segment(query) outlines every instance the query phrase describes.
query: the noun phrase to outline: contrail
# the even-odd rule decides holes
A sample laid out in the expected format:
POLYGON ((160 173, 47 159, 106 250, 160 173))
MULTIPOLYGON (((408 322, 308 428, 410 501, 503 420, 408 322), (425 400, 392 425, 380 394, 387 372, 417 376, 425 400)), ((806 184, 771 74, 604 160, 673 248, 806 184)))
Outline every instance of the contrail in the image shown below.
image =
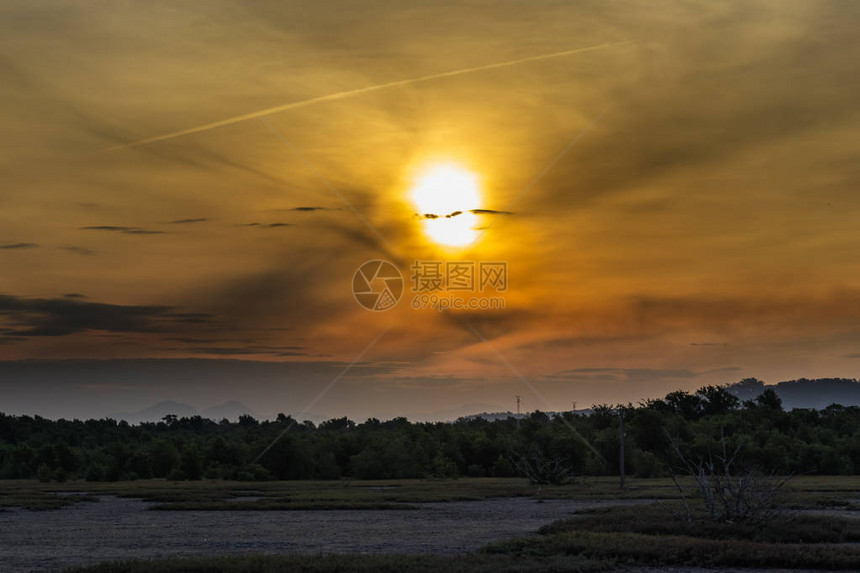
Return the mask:
POLYGON ((606 43, 588 47, 527 57, 496 63, 401 80, 340 92, 282 105, 198 126, 107 148, 102 151, 111 151, 140 146, 156 142, 205 131, 281 112, 300 108, 324 102, 334 101, 354 96, 400 86, 408 85, 432 80, 518 65, 521 64, 593 51, 615 46, 631 43, 631 39, 619 42, 606 43))

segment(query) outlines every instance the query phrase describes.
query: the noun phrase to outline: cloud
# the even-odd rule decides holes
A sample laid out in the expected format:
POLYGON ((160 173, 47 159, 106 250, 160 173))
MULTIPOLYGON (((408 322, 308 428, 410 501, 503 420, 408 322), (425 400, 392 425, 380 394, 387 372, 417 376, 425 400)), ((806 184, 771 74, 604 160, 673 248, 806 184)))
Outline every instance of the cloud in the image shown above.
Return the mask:
POLYGON ((324 102, 333 101, 376 91, 399 87, 445 78, 502 68, 594 51, 630 43, 628 40, 572 49, 558 52, 547 53, 477 66, 379 84, 372 86, 349 90, 290 103, 233 117, 203 125, 148 138, 109 148, 103 151, 111 151, 150 144, 250 120, 285 111, 308 106, 324 102))
MULTIPOLYGON (((443 217, 448 219, 456 217, 463 214, 463 211, 455 211, 444 215, 432 213, 416 214, 417 217, 425 219, 438 219, 443 217)), ((467 212, 478 215, 513 215, 513 212, 509 211, 486 209, 472 209, 467 211, 467 212)))
POLYGON ((33 243, 10 243, 6 244, 0 245, 0 249, 5 250, 25 249, 36 248, 40 245, 33 243))
MULTIPOLYGON (((135 151, 143 155, 152 157, 166 162, 190 167, 204 173, 213 171, 213 167, 224 168, 236 172, 253 176, 277 187, 282 187, 285 181, 261 169, 255 168, 230 158, 224 154, 213 151, 200 143, 186 139, 181 142, 167 142, 157 146, 137 147, 135 151)), ((121 139, 113 138, 112 143, 119 143, 121 139)))
MULTIPOLYGON (((732 181, 731 158, 740 158, 769 146, 795 141, 802 146, 802 138, 817 131, 837 127, 856 113, 857 91, 855 85, 842 81, 856 66, 860 45, 851 41, 856 27, 856 7, 849 17, 844 4, 793 5, 790 9, 782 3, 760 3, 756 15, 743 8, 746 4, 726 2, 725 18, 710 18, 701 13, 695 38, 679 22, 690 17, 677 9, 667 9, 665 24, 643 21, 642 32, 660 40, 637 43, 636 61, 642 64, 629 89, 612 95, 612 106, 601 125, 573 150, 571 156, 549 173, 542 190, 529 198, 538 208, 583 207, 611 195, 636 191, 650 184, 707 167, 719 169, 719 177, 732 181), (829 46, 846 46, 833 52, 829 46)), ((749 197, 741 185, 731 185, 725 191, 727 196, 749 197)), ((779 187, 780 174, 774 174, 771 184, 779 187)))
MULTIPOLYGON (((103 115, 90 114, 88 106, 76 104, 73 91, 68 93, 59 88, 51 81, 40 78, 29 69, 18 65, 4 58, 0 58, 0 76, 10 77, 18 92, 27 95, 28 106, 37 109, 41 115, 56 125, 64 123, 64 131, 78 131, 95 137, 100 141, 119 146, 126 143, 130 137, 126 128, 104 119, 103 115)), ((208 149, 198 143, 186 139, 180 145, 169 142, 157 147, 137 147, 137 153, 172 163, 186 165, 206 172, 215 166, 250 174, 276 185, 283 185, 284 181, 262 170, 237 162, 225 155, 208 149)), ((75 205, 88 209, 103 208, 103 204, 92 201, 79 201, 75 205)), ((55 23, 60 26, 72 25, 60 16, 55 23)), ((43 14, 39 21, 47 21, 43 14)), ((72 21, 77 21, 77 17, 73 17, 72 21)))
POLYGON ((860 290, 844 290, 811 296, 803 293, 787 293, 775 296, 750 295, 746 296, 713 295, 661 296, 639 296, 630 298, 630 313, 640 324, 661 324, 675 326, 690 326, 696 324, 705 324, 711 327, 737 325, 747 329, 751 325, 766 327, 793 324, 802 329, 802 324, 852 322, 860 317, 860 290))
POLYGON ((620 335, 607 333, 600 335, 572 335, 552 336, 520 344, 519 349, 530 351, 566 352, 576 348, 584 348, 617 346, 645 341, 654 339, 657 335, 642 333, 620 335))
POLYGON ((327 275, 329 261, 324 258, 310 257, 307 260, 241 276, 231 276, 191 289, 187 295, 188 303, 243 326, 256 329, 269 326, 288 327, 305 324, 315 324, 319 321, 334 315, 340 310, 319 286, 327 275))
POLYGON ((603 380, 619 382, 623 381, 644 379, 661 378, 686 379, 694 377, 696 373, 686 369, 667 369, 587 367, 564 370, 547 376, 547 378, 562 379, 568 380, 573 379, 603 380))
POLYGON ((165 234, 164 231, 151 230, 143 229, 138 227, 116 226, 88 226, 79 228, 82 230, 90 230, 111 232, 115 232, 124 234, 141 235, 148 235, 165 234))
POLYGON ((367 249, 373 253, 381 255, 399 267, 406 268, 410 263, 402 256, 392 249, 389 239, 394 240, 400 229, 391 227, 375 227, 376 233, 364 226, 360 227, 339 222, 328 222, 314 225, 317 229, 330 230, 346 241, 350 248, 356 248, 367 249))
POLYGON ((254 222, 250 223, 246 223, 240 224, 238 226, 248 227, 263 228, 276 228, 291 227, 295 225, 291 223, 276 222, 274 223, 265 223, 254 222))
POLYGON ((528 321, 537 314, 535 310, 523 308, 507 308, 500 310, 487 311, 483 310, 464 310, 452 309, 445 312, 439 313, 439 319, 466 332, 466 339, 470 345, 477 340, 471 329, 476 329, 486 340, 493 340, 514 332, 521 328, 528 321))
POLYGON ((175 225, 192 224, 196 223, 207 222, 211 220, 207 218, 187 218, 185 219, 181 219, 167 222, 167 224, 175 225))
POLYGON ((63 246, 57 248, 68 252, 84 256, 93 256, 97 254, 97 251, 90 249, 82 247, 74 246, 63 246))
POLYGON ((605 367, 595 367, 591 368, 580 368, 570 369, 547 375, 546 379, 576 381, 623 383, 633 383, 650 382, 669 379, 674 380, 688 380, 710 374, 722 372, 735 372, 741 369, 737 367, 726 367, 697 372, 687 369, 622 368, 605 367))
MULTIPOLYGON (((130 304, 202 305, 245 324, 286 322, 314 342, 354 336, 348 280, 359 262, 395 251, 410 260, 433 250, 402 197, 412 165, 448 152, 479 174, 490 207, 504 207, 594 117, 609 105, 605 118, 523 198, 528 218, 493 209, 472 210, 482 223, 511 226, 481 244, 478 253, 518 263, 508 306, 534 309, 541 317, 474 318, 480 331, 514 354, 523 340, 569 337, 539 344, 531 360, 537 375, 580 364, 709 368, 724 360, 750 365, 757 346, 785 344, 775 369, 812 350, 796 341, 800 336, 838 342, 818 354, 820 362, 857 350, 843 334, 857 324, 857 300, 829 303, 817 294, 829 286, 858 284, 850 259, 857 250, 849 214, 858 206, 841 178, 858 172, 821 141, 852 155, 856 88, 846 80, 858 58, 854 4, 727 0, 716 9, 705 2, 623 0, 624 11, 550 2, 536 7, 525 21, 516 2, 498 4, 491 19, 480 19, 481 3, 412 6, 373 3, 359 23, 349 11, 264 1, 224 10, 214 6, 191 9, 207 26, 177 30, 158 2, 116 6, 106 12, 69 4, 48 14, 22 2, 0 25, 15 70, 7 75, 0 60, 0 124, 17 146, 9 166, 21 174, 8 184, 22 191, 3 197, 2 213, 33 223, 26 236, 74 254, 110 254, 110 266, 51 252, 43 272, 30 272, 35 251, 8 252, 4 260, 30 293, 55 293, 58 276, 75 276, 68 288, 130 304), (86 160, 86 152, 291 101, 563 49, 568 37, 583 45, 636 36, 640 42, 583 55, 400 86, 282 114, 285 135, 397 248, 391 250, 330 195, 306 167, 256 121, 86 160), (137 224, 170 232, 177 242, 152 238, 143 257, 116 234, 156 234, 140 227, 109 227, 83 237, 75 228, 93 223, 137 224), (805 165, 777 159, 785 150, 807 157, 809 177, 832 187, 832 194, 811 186, 802 197, 786 192, 787 172, 805 165), (757 250, 744 241, 744 233, 779 233, 825 245, 820 252, 784 243, 757 250), (271 231, 229 230, 200 239, 184 226, 202 217, 271 231), (62 158, 52 169, 33 177, 32 158, 62 158), (837 206, 821 214, 807 208, 819 201, 837 206), (86 212, 73 201, 104 205, 98 212, 86 212), (271 50, 272 38, 291 45, 284 53, 271 50), (767 165, 767 177, 756 181, 749 172, 767 165), (308 258, 320 259, 326 268, 305 268, 308 258), (729 349, 705 347, 726 339, 729 349), (162 45, 182 46, 167 55, 162 45)), ((402 335, 403 355, 476 343, 473 333, 438 324, 456 315, 412 320, 410 326, 434 344, 419 344, 402 335)), ((105 355, 113 350, 68 340, 56 345, 58 353, 105 355)), ((219 340, 193 346, 242 349, 244 342, 219 340)), ((278 344, 277 335, 260 334, 259 345, 278 344)), ((186 15, 191 6, 181 2, 169 10, 186 15)), ((29 356, 51 355, 28 347, 29 356)), ((154 350, 140 343, 140 355, 154 350)))
POLYGON ((227 338, 218 338, 194 336, 167 337, 164 341, 180 343, 186 346, 166 348, 162 350, 179 351, 184 355, 191 354, 197 354, 221 356, 262 355, 277 357, 288 357, 309 356, 305 346, 262 344, 253 337, 239 338, 235 336, 227 338))
POLYGON ((89 331, 100 331, 130 333, 162 332, 184 325, 207 322, 213 317, 199 313, 178 312, 170 306, 144 306, 118 305, 81 301, 76 298, 46 299, 35 299, 4 295, 0 295, 0 317, 11 329, 5 335, 23 337, 54 337, 89 331))
POLYGON ((211 346, 207 347, 190 347, 180 349, 187 353, 222 356, 263 355, 277 357, 295 357, 308 355, 302 347, 291 346, 287 347, 267 346, 225 347, 220 347, 211 346))
POLYGON ((513 215, 514 213, 510 211, 501 210, 483 209, 473 209, 468 212, 473 214, 480 215, 513 215))

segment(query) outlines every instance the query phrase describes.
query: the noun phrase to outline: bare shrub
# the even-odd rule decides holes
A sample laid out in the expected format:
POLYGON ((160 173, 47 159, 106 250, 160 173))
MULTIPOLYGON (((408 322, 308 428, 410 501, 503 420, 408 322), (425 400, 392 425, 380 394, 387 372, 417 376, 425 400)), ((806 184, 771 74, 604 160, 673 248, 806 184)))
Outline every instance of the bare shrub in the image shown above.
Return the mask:
POLYGON ((511 460, 516 469, 534 485, 560 485, 566 483, 572 475, 573 471, 569 464, 563 459, 559 457, 549 457, 538 446, 534 446, 526 452, 514 455, 511 460))
POLYGON ((673 482, 681 495, 681 508, 673 513, 675 517, 689 523, 702 518, 701 514, 704 510, 704 518, 716 522, 728 523, 749 522, 761 522, 784 516, 785 510, 779 506, 779 495, 784 485, 790 480, 791 476, 782 477, 764 474, 754 468, 741 469, 738 459, 743 447, 743 441, 739 440, 734 448, 730 448, 721 429, 720 450, 717 454, 710 453, 707 459, 692 460, 684 454, 676 440, 669 438, 672 450, 680 461, 680 468, 674 468, 671 473, 673 482), (677 477, 678 472, 691 477, 694 485, 685 487, 677 477))

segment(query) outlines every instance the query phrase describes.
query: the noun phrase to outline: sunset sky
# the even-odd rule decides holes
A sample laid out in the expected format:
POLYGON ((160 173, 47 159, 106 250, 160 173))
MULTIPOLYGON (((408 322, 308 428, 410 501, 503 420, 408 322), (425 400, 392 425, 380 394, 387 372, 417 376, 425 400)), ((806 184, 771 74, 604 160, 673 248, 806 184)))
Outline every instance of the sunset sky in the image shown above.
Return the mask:
POLYGON ((308 2, 258 1, 77 3, 0 0, 0 411, 58 416, 104 416, 175 398, 201 408, 236 399, 265 417, 280 412, 313 416, 448 418, 471 412, 509 410, 521 394, 524 409, 558 410, 600 402, 623 402, 755 376, 770 382, 802 377, 857 377, 860 364, 860 3, 853 0, 693 1, 348 1, 308 2), (416 260, 507 262, 505 309, 444 311, 411 308, 410 268, 416 260), (373 259, 389 260, 403 272, 406 290, 394 309, 371 313, 351 293, 356 268, 373 259), (418 198, 422 178, 441 165, 475 184, 476 195, 452 180, 418 198), (446 223, 475 243, 446 246, 432 230, 446 223), (449 212, 426 213, 427 204, 449 212))

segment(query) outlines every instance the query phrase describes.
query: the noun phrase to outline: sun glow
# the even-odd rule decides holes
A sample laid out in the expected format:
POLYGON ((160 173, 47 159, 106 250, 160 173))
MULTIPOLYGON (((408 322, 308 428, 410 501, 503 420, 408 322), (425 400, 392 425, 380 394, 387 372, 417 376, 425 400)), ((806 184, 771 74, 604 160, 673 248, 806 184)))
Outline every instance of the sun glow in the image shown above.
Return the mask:
POLYGON ((420 173, 411 191, 411 197, 423 219, 425 233, 436 243, 451 246, 464 246, 473 242, 478 236, 478 232, 475 228, 479 219, 472 211, 480 208, 480 190, 477 175, 453 164, 439 164, 431 167, 420 173))

